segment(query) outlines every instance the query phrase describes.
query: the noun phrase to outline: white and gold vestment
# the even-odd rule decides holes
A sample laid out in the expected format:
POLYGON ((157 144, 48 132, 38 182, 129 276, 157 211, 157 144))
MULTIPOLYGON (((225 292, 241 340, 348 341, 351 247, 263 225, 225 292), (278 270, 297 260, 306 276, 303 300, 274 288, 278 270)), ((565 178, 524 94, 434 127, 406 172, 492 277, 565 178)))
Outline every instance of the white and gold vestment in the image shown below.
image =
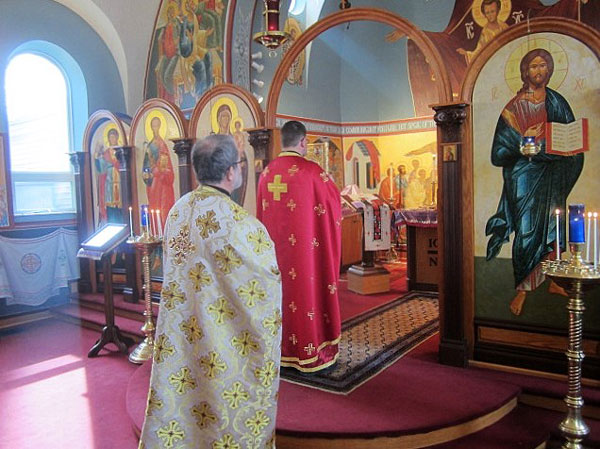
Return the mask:
POLYGON ((223 193, 209 186, 201 186, 177 201, 169 213, 164 236, 164 278, 155 341, 155 348, 146 415, 139 446, 146 449, 163 448, 252 449, 274 447, 277 392, 279 383, 281 328, 281 279, 276 261, 274 245, 262 224, 223 193))

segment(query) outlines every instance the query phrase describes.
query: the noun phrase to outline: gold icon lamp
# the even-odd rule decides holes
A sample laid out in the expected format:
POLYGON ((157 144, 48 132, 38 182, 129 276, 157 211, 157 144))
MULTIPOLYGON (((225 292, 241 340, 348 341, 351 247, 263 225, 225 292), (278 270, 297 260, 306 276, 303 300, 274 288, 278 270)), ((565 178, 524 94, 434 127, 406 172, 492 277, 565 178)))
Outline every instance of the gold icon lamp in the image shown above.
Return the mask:
POLYGON ((263 14, 265 18, 265 30, 254 34, 253 40, 263 45, 273 51, 290 38, 290 36, 287 32, 279 30, 279 8, 280 0, 264 0, 264 4, 265 8, 263 14))

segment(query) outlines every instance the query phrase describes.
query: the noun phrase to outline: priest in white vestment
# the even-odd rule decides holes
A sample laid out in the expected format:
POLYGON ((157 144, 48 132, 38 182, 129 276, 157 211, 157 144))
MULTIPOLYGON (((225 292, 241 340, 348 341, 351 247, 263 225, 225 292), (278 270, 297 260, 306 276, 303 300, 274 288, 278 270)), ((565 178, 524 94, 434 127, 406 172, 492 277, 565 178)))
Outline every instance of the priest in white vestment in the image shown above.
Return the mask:
POLYGON ((229 194, 242 183, 242 171, 240 165, 244 163, 231 136, 211 135, 195 144, 192 159, 200 186, 177 201, 168 215, 164 238, 164 277, 155 340, 155 348, 146 415, 141 435, 140 448, 151 449, 158 448, 257 449, 274 448, 277 392, 279 384, 281 329, 281 278, 278 268, 273 244, 263 224, 229 198, 229 194))

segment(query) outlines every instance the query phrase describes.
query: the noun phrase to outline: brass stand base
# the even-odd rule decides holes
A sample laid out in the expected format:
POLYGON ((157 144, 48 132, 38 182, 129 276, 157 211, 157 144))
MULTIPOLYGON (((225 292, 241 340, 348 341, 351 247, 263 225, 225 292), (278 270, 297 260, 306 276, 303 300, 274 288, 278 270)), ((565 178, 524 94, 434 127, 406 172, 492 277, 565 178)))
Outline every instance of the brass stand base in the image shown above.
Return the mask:
POLYGON ((390 290, 390 272, 381 266, 368 267, 364 267, 360 265, 354 265, 349 268, 347 273, 348 285, 348 290, 365 295, 386 292, 390 290))
POLYGON ((151 359, 153 355, 154 343, 152 339, 148 337, 146 337, 131 353, 129 356, 129 361, 136 364, 142 364, 146 361, 151 359))
POLYGON ((558 436, 553 436, 548 439, 545 446, 545 449, 596 449, 600 446, 596 445, 590 446, 581 444, 581 443, 573 445, 573 443, 564 441, 564 439, 558 436))

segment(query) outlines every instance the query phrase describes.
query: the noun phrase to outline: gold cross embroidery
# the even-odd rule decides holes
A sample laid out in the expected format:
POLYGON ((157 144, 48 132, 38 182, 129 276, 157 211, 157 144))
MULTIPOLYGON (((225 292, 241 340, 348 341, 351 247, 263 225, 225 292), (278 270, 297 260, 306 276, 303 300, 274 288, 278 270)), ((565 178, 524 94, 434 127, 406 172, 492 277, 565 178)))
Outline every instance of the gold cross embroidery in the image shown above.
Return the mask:
POLYGON ((334 283, 329 285, 328 286, 329 291, 330 289, 330 294, 332 294, 332 295, 336 292, 337 288, 336 284, 334 283))
POLYGON ((304 347, 304 349, 307 353, 308 356, 312 355, 312 354, 316 349, 311 342, 310 344, 309 342, 308 346, 304 347))
POLYGON ((313 249, 319 246, 319 243, 316 238, 313 238, 312 242, 311 242, 313 249))
POLYGON ((294 176, 299 170, 299 168, 295 164, 291 166, 292 167, 288 169, 288 174, 289 172, 290 176, 294 176))
POLYGON ((275 201, 280 201, 282 193, 287 193, 287 184, 281 182, 281 176, 282 175, 278 174, 274 176, 274 182, 267 184, 267 188, 269 192, 273 193, 273 197, 275 201))
POLYGON ((315 313, 312 309, 310 312, 307 312, 307 316, 309 317, 311 321, 315 319, 314 318, 315 313))
POLYGON ((291 234, 289 238, 288 239, 291 244, 291 246, 295 246, 295 245, 297 241, 297 239, 296 239, 294 234, 291 234))
POLYGON ((298 340, 295 334, 293 334, 289 337, 289 341, 291 341, 293 345, 296 345, 298 341, 298 340))
POLYGON ((320 216, 326 213, 326 211, 324 207, 320 202, 318 205, 314 207, 314 211, 316 212, 317 216, 320 216))
POLYGON ((297 275, 296 270, 295 272, 295 268, 292 267, 288 274, 289 274, 289 276, 293 279, 291 280, 295 280, 295 279, 297 275))
POLYGON ((320 175, 321 179, 322 177, 323 182, 327 182, 329 181, 329 177, 327 173, 325 172, 321 172, 320 175))
POLYGON ((266 199, 262 199, 262 208, 264 212, 269 205, 268 201, 266 199))
POLYGON ((296 306, 294 301, 290 302, 290 303, 288 307, 292 310, 292 311, 294 314, 297 309, 297 306, 296 306))
POLYGON ((286 206, 293 212, 296 206, 296 204, 293 199, 291 199, 287 202, 286 206))

